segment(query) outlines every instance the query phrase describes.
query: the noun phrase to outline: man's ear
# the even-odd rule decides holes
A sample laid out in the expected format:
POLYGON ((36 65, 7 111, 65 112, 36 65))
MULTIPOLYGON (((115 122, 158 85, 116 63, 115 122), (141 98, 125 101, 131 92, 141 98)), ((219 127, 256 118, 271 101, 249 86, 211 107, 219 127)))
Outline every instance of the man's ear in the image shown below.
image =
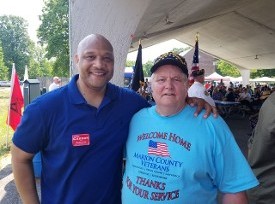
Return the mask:
POLYGON ((74 57, 74 61, 77 66, 79 61, 79 56, 76 54, 74 57))

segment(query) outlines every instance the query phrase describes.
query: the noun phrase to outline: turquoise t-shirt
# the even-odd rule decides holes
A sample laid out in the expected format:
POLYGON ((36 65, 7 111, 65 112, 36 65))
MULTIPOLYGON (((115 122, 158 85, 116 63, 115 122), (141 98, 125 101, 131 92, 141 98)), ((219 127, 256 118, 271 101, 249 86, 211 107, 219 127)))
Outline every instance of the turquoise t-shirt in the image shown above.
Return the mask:
POLYGON ((258 185, 258 182, 238 146, 230 130, 222 118, 214 118, 211 116, 207 119, 203 119, 203 112, 197 118, 193 116, 195 109, 187 105, 180 113, 167 117, 156 114, 155 106, 143 109, 134 115, 131 122, 129 135, 126 147, 126 167, 123 180, 122 199, 122 204, 151 204, 149 203, 182 204, 187 203, 210 204, 217 203, 217 194, 218 190, 225 193, 233 193, 240 192, 258 185))

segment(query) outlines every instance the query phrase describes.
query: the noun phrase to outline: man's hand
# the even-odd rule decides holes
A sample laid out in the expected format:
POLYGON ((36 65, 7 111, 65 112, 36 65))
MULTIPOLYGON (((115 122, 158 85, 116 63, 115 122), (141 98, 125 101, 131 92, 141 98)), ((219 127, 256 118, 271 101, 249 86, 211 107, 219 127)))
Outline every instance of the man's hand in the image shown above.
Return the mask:
POLYGON ((215 118, 218 117, 218 111, 216 107, 212 106, 203 99, 195 97, 188 97, 187 99, 187 103, 192 106, 197 106, 196 110, 194 114, 195 117, 197 117, 200 112, 201 112, 203 108, 206 110, 204 116, 202 117, 207 118, 212 112, 215 118))

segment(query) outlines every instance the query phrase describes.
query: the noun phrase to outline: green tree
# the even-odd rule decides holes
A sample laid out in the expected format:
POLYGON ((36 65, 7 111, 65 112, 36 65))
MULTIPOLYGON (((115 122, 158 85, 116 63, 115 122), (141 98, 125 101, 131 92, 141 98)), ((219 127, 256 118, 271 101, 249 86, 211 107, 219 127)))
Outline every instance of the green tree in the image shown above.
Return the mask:
POLYGON ((31 60, 29 70, 29 77, 32 78, 47 76, 52 76, 55 74, 53 73, 52 73, 54 61, 49 61, 45 56, 46 52, 44 47, 38 45, 33 49, 33 53, 32 54, 33 58, 31 60))
POLYGON ((148 61, 144 64, 143 65, 144 77, 150 77, 151 75, 151 74, 150 70, 153 65, 153 61, 148 61))
POLYGON ((275 77, 275 68, 273 69, 265 69, 251 70, 250 76, 251 78, 264 77, 275 77))
POLYGON ((0 43, 0 79, 3 80, 8 80, 8 67, 5 66, 4 61, 3 50, 2 52, 1 41, 0 43))
POLYGON ((11 74, 12 68, 12 64, 15 63, 16 69, 18 74, 20 78, 23 78, 25 65, 29 65, 31 55, 30 54, 30 46, 33 42, 31 41, 29 36, 27 32, 27 22, 23 18, 15 16, 9 15, 10 16, 3 15, 5 16, 0 16, 0 42, 2 43, 2 47, 4 55, 4 60, 5 66, 7 66, 9 70, 9 77, 11 74))
MULTIPOLYGON (((240 72, 239 72, 238 68, 222 60, 219 60, 217 63, 217 73, 221 74, 222 76, 226 76, 237 77, 241 76, 240 72)), ((251 78, 264 77, 262 76, 269 77, 275 77, 275 68, 273 69, 261 69, 255 70, 257 69, 252 69, 250 72, 250 76, 251 78)))
POLYGON ((217 63, 217 73, 223 76, 227 76, 236 77, 242 76, 241 75, 237 67, 232 65, 231 64, 226 62, 222 60, 219 60, 217 63))
POLYGON ((135 62, 133 61, 127 60, 125 66, 128 67, 133 67, 135 64, 135 62))
POLYGON ((70 67, 69 60, 69 0, 45 0, 45 6, 42 11, 41 19, 42 23, 38 30, 38 36, 41 44, 46 46, 46 57, 50 60, 54 60, 53 71, 54 75, 65 76, 69 76, 69 65, 70 67))
MULTIPOLYGON (((151 61, 147 61, 144 65, 143 63, 143 67, 144 77, 150 77, 151 73, 150 72, 151 67, 153 66, 153 62, 151 61)), ((131 61, 127 60, 125 66, 128 67, 134 67, 135 65, 135 61, 131 61)))

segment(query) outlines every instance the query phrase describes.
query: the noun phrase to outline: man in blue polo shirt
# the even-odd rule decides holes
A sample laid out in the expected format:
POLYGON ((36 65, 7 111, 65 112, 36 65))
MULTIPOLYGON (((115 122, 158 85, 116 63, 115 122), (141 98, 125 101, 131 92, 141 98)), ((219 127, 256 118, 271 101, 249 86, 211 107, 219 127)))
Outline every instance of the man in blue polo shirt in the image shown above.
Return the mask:
POLYGON ((33 101, 25 110, 22 120, 13 137, 12 154, 12 163, 14 176, 17 189, 24 203, 39 203, 39 198, 35 186, 35 181, 32 166, 32 158, 40 150, 42 158, 41 189, 41 202, 54 204, 67 203, 94 203, 112 204, 121 203, 120 193, 122 181, 122 159, 123 147, 127 139, 129 122, 132 116, 139 110, 150 105, 143 98, 134 92, 121 88, 110 83, 114 70, 114 58, 112 45, 104 36, 92 34, 86 37, 79 43, 75 60, 79 74, 73 77, 69 84, 60 88, 56 91, 47 93, 33 101))

